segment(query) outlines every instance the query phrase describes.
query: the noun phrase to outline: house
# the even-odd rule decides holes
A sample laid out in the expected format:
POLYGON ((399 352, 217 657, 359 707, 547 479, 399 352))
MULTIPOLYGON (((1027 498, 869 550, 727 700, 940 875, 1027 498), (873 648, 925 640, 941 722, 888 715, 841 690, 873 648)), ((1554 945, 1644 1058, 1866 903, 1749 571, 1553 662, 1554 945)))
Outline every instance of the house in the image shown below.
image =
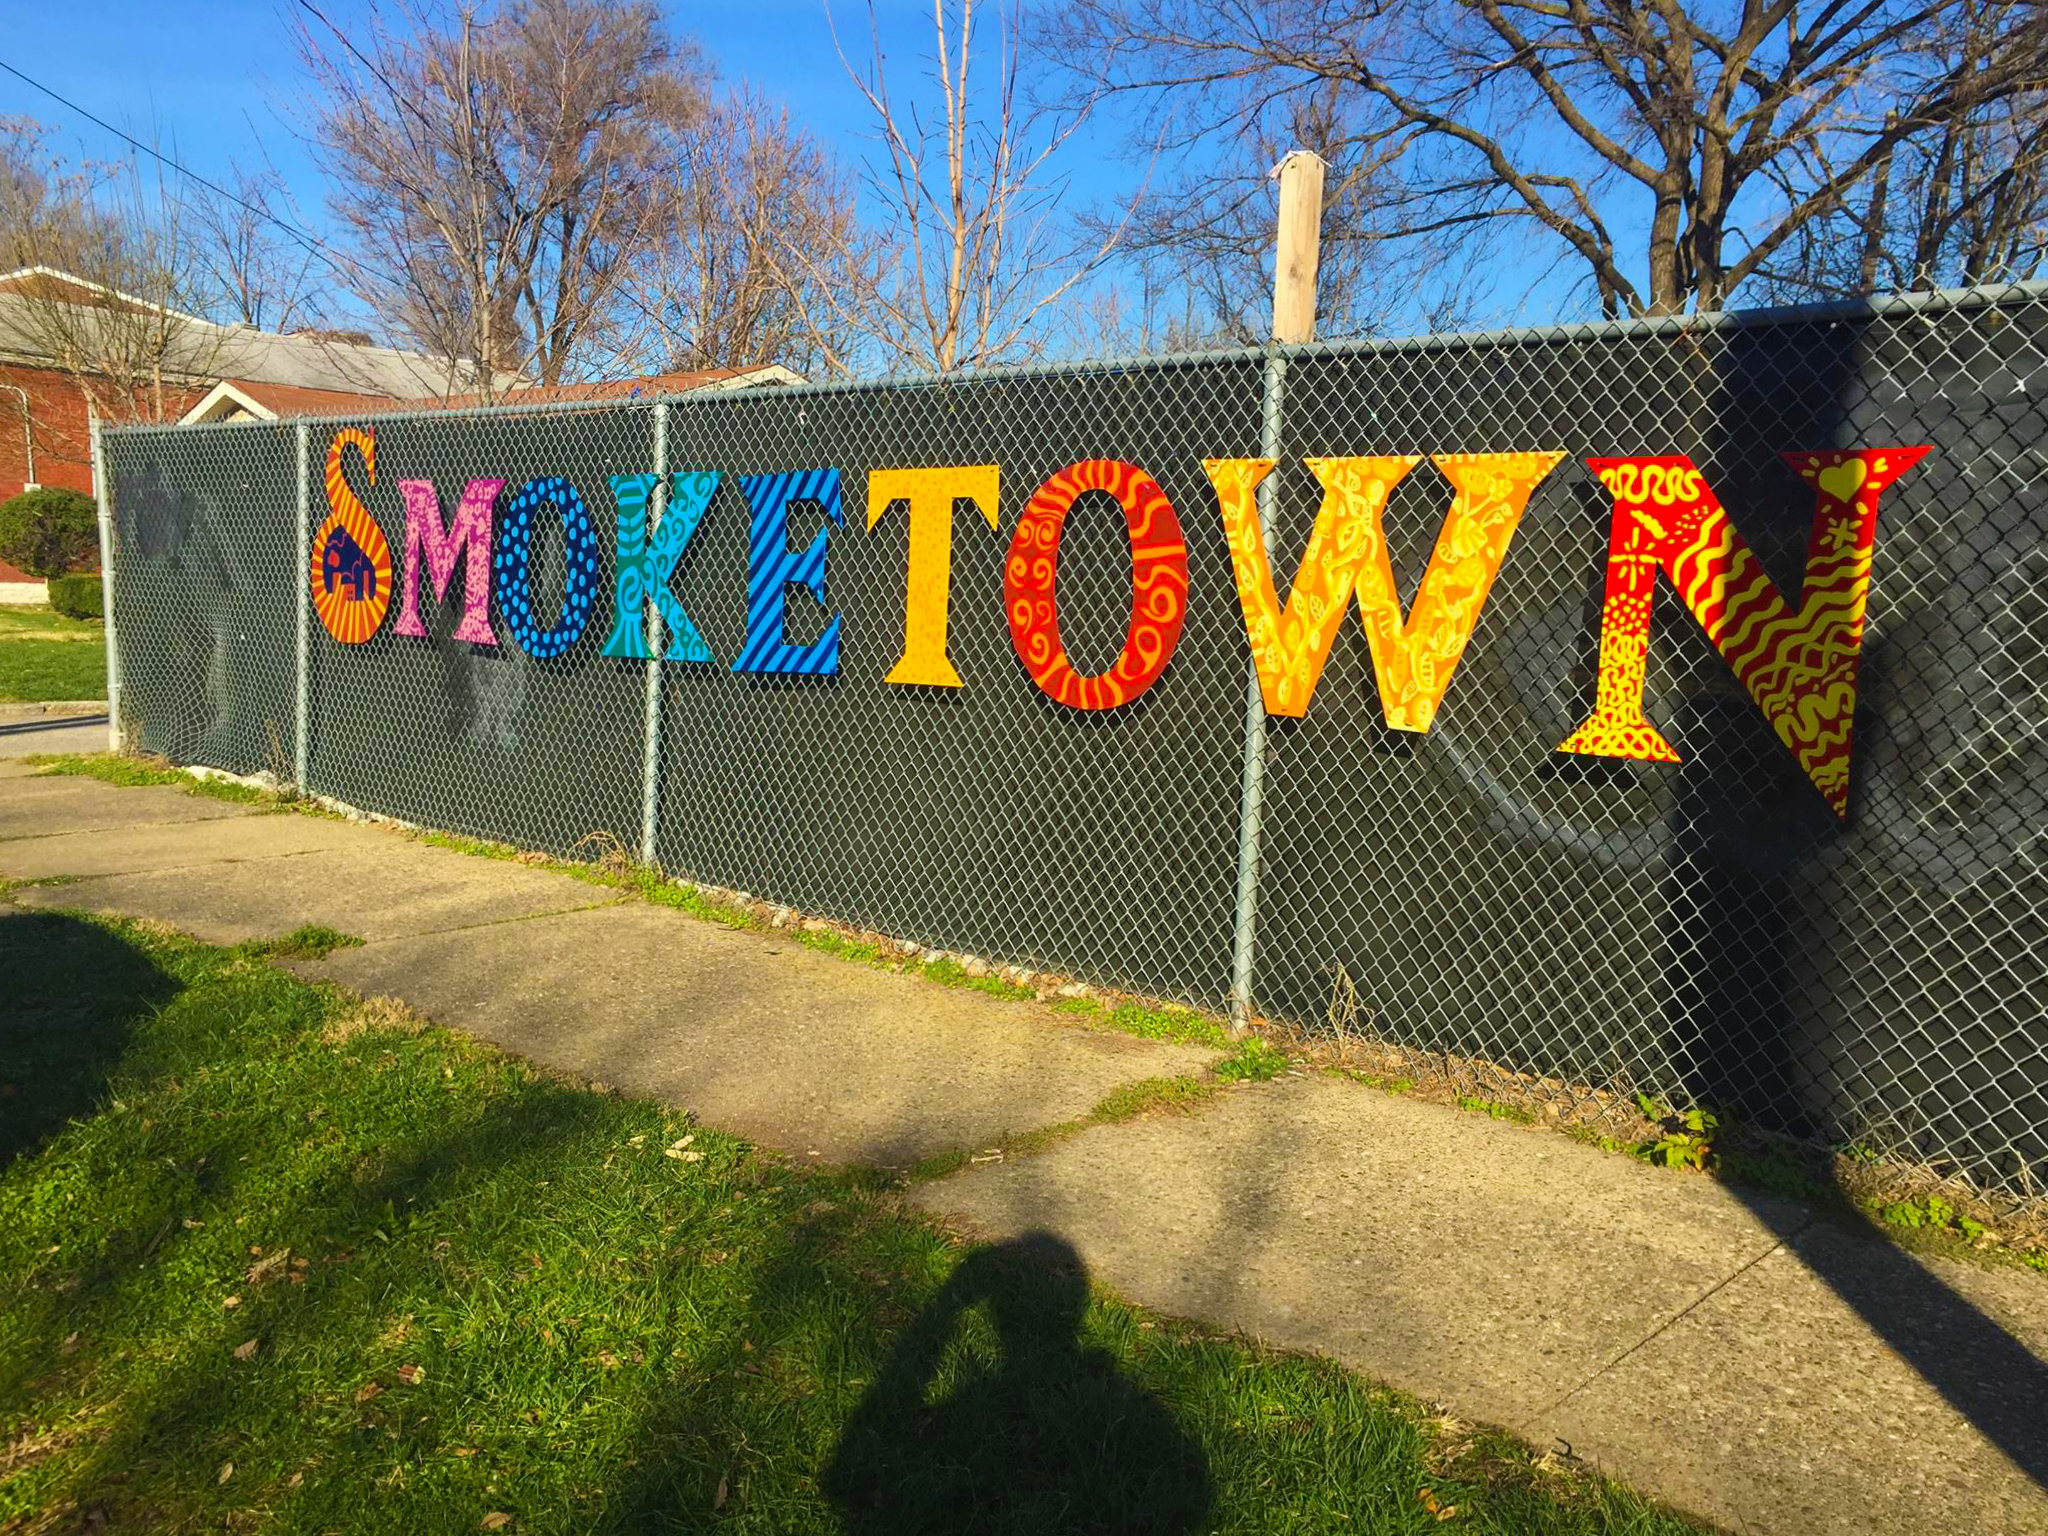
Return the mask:
POLYGON ((249 419, 269 420, 301 416, 333 416, 385 411, 416 411, 654 398, 703 390, 725 390, 804 383, 803 375, 773 363, 743 367, 673 372, 546 386, 521 379, 501 388, 491 400, 479 392, 391 398, 224 378, 179 419, 185 425, 249 419))
MULTIPOLYGON (((31 267, 0 274, 0 500, 36 483, 93 493, 89 427, 95 408, 80 371, 64 365, 59 355, 135 357, 138 349, 122 333, 139 329, 162 356, 163 419, 187 423, 470 407, 488 403, 480 393, 457 393, 475 382, 469 364, 375 344, 361 332, 314 330, 278 333, 191 316, 48 267, 31 267)), ((803 382, 792 370, 772 364, 542 387, 507 372, 493 380, 498 404, 521 404, 635 397, 803 382)), ((117 381, 100 375, 95 386, 103 401, 117 381)), ((132 363, 120 372, 132 382, 141 372, 132 363)))
POLYGON ((93 357, 133 359, 152 350, 161 357, 165 419, 179 419, 228 384, 275 415, 387 408, 390 401, 448 392, 457 371, 443 358, 375 345, 359 333, 304 330, 286 335, 209 321, 46 267, 31 267, 0 274, 0 499, 36 483, 91 492, 90 427, 96 393, 102 402, 144 372, 136 361, 119 366, 120 379, 90 367, 93 357))

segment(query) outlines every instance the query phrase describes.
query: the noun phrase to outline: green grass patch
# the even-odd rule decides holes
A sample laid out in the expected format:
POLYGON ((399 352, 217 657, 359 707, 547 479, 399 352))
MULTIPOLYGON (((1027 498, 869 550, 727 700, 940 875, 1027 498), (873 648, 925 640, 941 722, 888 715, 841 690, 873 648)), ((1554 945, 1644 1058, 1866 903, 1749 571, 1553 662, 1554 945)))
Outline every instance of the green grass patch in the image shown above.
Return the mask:
POLYGON ((683 911, 697 918, 736 930, 752 929, 761 926, 751 911, 723 902, 693 886, 664 878, 656 871, 637 869, 630 876, 615 882, 635 891, 645 900, 683 911))
POLYGON ((298 982, 262 959, 120 924, 38 912, 0 917, 0 960, 10 978, 0 1156, 0 1525, 424 1533, 730 1529, 736 1532, 1439 1530, 1417 1490, 1478 1532, 1664 1536, 1691 1528, 1607 1482, 1539 1468, 1527 1448, 1496 1436, 1450 1439, 1426 1408, 1328 1365, 1269 1353, 1142 1313, 1089 1288, 1069 1249, 1049 1238, 969 1251, 900 1212, 872 1180, 789 1167, 665 1108, 568 1087, 477 1044, 431 1029, 401 1028, 335 990, 298 982))
POLYGON ((1492 1119, 1519 1124, 1535 1124, 1539 1117, 1527 1108, 1481 1097, 1469 1096, 1459 1096, 1457 1100, 1458 1107, 1469 1112, 1483 1113, 1492 1119))
POLYGON ((424 844, 475 857, 504 861, 519 861, 522 851, 513 845, 441 831, 427 830, 417 833, 418 840, 424 844))
POLYGON ((953 1149, 931 1155, 916 1162, 904 1171, 905 1182, 914 1184, 946 1178, 971 1164, 974 1155, 969 1149, 953 1149))
POLYGON ((1099 1123, 1119 1123, 1153 1112, 1187 1113, 1205 1103, 1222 1085, 1222 1080, 1214 1076, 1182 1076, 1149 1078, 1115 1088, 1098 1103, 1090 1118, 1099 1123))
POLYGON ((1333 1065, 1322 1069, 1326 1075, 1395 1094, 1405 1094, 1416 1088, 1416 1080, 1408 1077, 1390 1078, 1356 1069, 1333 1065))
POLYGON ((23 639, 55 638, 75 642, 104 641, 104 627, 98 619, 76 619, 59 613, 45 603, 34 605, 0 605, 0 642, 23 639))
POLYGON ((36 702, 104 699, 106 692, 106 662, 104 646, 86 642, 92 637, 52 634, 24 637, 21 631, 0 632, 0 702, 36 702))
POLYGON ((871 941, 858 939, 830 928, 800 928, 795 935, 798 942, 808 948, 859 964, 876 965, 882 963, 880 946, 871 941))
POLYGON ((1231 1041, 1221 1021, 1194 1010, 1166 1005, 1150 1006, 1134 1002, 1125 1002, 1107 1011, 1103 1019, 1109 1027, 1144 1038, 1210 1047, 1228 1051, 1231 1041))
POLYGON ((103 626, 96 620, 77 620, 58 614, 46 604, 26 607, 0 606, 0 702, 38 702, 104 699, 106 692, 106 667, 103 626))
POLYGON ((907 1183, 919 1183, 947 1177, 978 1161, 1002 1161, 1039 1154, 1093 1126, 1123 1123, 1150 1113, 1193 1113, 1232 1081, 1219 1076, 1214 1069, 1206 1073, 1143 1079, 1112 1089, 1083 1117, 1004 1136, 994 1145, 979 1151, 960 1149, 932 1155, 911 1166, 903 1176, 907 1183))
POLYGON ((242 951, 253 958, 272 959, 321 959, 337 949, 359 947, 365 942, 362 938, 316 924, 307 924, 272 939, 255 941, 241 946, 242 951))
POLYGON ((1724 1148, 1717 1155, 1713 1171, 1717 1177, 1796 1199, 1824 1199, 1837 1196, 1840 1191, 1817 1174, 1810 1165, 1783 1147, 1772 1143, 1754 1147, 1724 1148))
POLYGON ((917 973, 940 984, 962 988, 1005 999, 1018 1000, 1034 998, 1036 994, 1030 987, 1008 981, 992 974, 975 975, 969 972, 958 962, 949 958, 919 962, 914 966, 917 973))
POLYGON ((1250 1082, 1267 1081, 1277 1077, 1288 1069, 1289 1062, 1285 1053, 1258 1036, 1250 1036, 1240 1042, 1235 1052, 1211 1068, 1216 1076, 1226 1082, 1250 1082))
POLYGON ((170 786, 196 796, 241 804, 276 804, 281 797, 259 787, 216 779, 200 779, 162 762, 110 752, 83 754, 35 754, 22 760, 49 775, 89 777, 118 787, 170 786))

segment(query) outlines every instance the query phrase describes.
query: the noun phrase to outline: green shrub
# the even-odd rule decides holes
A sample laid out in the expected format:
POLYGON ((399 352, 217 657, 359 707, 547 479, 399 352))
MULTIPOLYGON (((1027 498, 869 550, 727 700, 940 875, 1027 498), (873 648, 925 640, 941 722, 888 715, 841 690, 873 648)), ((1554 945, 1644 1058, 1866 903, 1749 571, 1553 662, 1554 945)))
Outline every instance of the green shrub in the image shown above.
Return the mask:
POLYGON ((0 502, 0 557, 31 575, 49 578, 91 569, 98 557, 97 513, 92 499, 74 490, 43 486, 0 502))
POLYGON ((103 619, 103 594, 102 579, 99 574, 76 574, 51 577, 47 584, 51 606, 60 614, 75 619, 103 619))

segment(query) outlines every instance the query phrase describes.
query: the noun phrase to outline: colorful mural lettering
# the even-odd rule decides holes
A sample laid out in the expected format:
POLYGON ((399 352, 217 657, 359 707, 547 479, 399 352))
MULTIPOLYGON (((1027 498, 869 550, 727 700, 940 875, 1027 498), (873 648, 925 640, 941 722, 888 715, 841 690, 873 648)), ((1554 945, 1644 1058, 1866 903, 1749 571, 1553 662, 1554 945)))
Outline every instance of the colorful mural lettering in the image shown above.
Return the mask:
POLYGON ((580 637, 591 615, 596 590, 598 561, 595 531, 583 498, 565 478, 545 475, 528 481, 513 497, 497 533, 493 562, 499 608, 515 643, 526 654, 542 660, 561 656, 580 637), (530 557, 536 523, 550 511, 560 518, 564 532, 566 576, 562 610, 554 626, 540 630, 532 604, 530 557))
POLYGON ((953 520, 958 502, 968 501, 992 529, 997 528, 1000 480, 999 465, 880 469, 870 472, 867 496, 867 527, 871 532, 891 505, 905 503, 908 522, 905 639, 902 655, 885 678, 886 683, 958 688, 963 682, 947 653, 951 577, 953 520))
POLYGON ((314 608, 326 630, 341 644, 360 644, 375 635, 390 605, 393 573, 390 545, 346 479, 344 454, 350 446, 358 449, 368 485, 376 482, 375 436, 370 429, 349 427, 337 431, 329 445, 325 465, 325 488, 329 514, 312 536, 310 573, 314 608))
POLYGON ((463 616, 453 635, 454 640, 490 647, 499 643, 489 621, 492 509, 504 480, 479 478, 466 484, 453 518, 444 529, 436 491, 431 481, 409 479, 398 482, 406 513, 405 557, 399 615, 393 632, 420 640, 428 637, 417 608, 422 563, 426 566, 431 592, 436 601, 445 601, 459 555, 466 558, 463 582, 463 616))
POLYGON ((1274 468, 1273 460, 1204 460, 1204 468, 1218 496, 1236 587, 1266 712, 1280 717, 1304 716, 1378 530, 1381 512, 1394 485, 1419 462, 1416 455, 1308 460, 1324 488, 1321 503, 1284 609, 1279 604, 1256 498, 1257 489, 1274 468))
MULTIPOLYGON (((1613 501, 1594 711, 1558 751, 1675 763, 1678 754, 1642 713, 1652 596, 1660 570, 1837 817, 1847 817, 1853 718, 1880 497, 1928 448, 1890 447, 1788 452, 1784 461, 1813 488, 1816 503, 1797 610, 1781 596, 1690 459, 1679 455, 1587 459, 1613 501)), ((1388 728, 1429 731, 1536 488, 1564 458, 1549 451, 1431 454, 1454 494, 1411 608, 1403 614, 1384 529, 1386 505, 1420 455, 1306 457, 1322 497, 1284 606, 1279 599, 1258 501, 1276 465, 1269 459, 1203 459, 1220 514, 1252 664, 1269 715, 1305 715, 1348 607, 1357 606, 1388 728)), ((1094 458, 1075 462, 1043 482, 1023 509, 1006 550, 1002 598, 1012 649, 1032 682, 1052 700, 1080 711, 1114 710, 1143 696, 1167 671, 1187 618, 1189 571, 1181 520, 1154 477, 1132 463, 1094 458), (1055 588, 1065 519, 1080 496, 1108 493, 1125 513, 1133 600, 1124 646, 1102 674, 1078 673, 1062 642, 1055 588)), ((583 635, 595 605, 600 558, 584 498, 563 476, 531 478, 494 518, 503 478, 472 478, 445 525, 431 481, 400 480, 407 530, 396 633, 427 637, 418 602, 422 570, 435 601, 444 603, 461 564, 463 606, 453 639, 491 647, 491 595, 517 647, 539 660, 563 656, 583 635), (533 611, 531 552, 541 519, 561 519, 567 574, 560 616, 544 630, 533 611)), ((813 642, 785 638, 791 587, 825 605, 831 529, 844 526, 839 469, 822 467, 736 477, 749 514, 745 637, 732 672, 821 678, 839 670, 842 617, 829 610, 813 642), (789 548, 791 508, 815 506, 826 520, 803 549, 789 548)), ((900 504, 908 518, 903 650, 885 677, 889 684, 956 689, 964 683, 948 652, 954 523, 963 500, 992 529, 998 528, 1001 467, 989 464, 872 469, 867 482, 867 529, 900 504)), ((660 616, 663 662, 707 664, 714 654, 672 590, 675 574, 722 483, 718 471, 671 474, 662 517, 650 516, 660 480, 647 472, 609 477, 618 514, 614 621, 603 656, 649 660, 648 608, 660 616)), ((391 548, 347 478, 347 450, 356 449, 368 485, 377 484, 376 439, 367 427, 337 430, 325 456, 327 515, 313 535, 309 581, 320 622, 338 642, 358 645, 375 634, 394 596, 391 548)))
POLYGON ((749 548, 747 632, 740 657, 732 665, 733 672, 802 675, 827 675, 838 671, 840 619, 833 613, 819 638, 807 646, 791 644, 784 639, 788 587, 803 586, 821 605, 825 602, 829 527, 843 525, 839 471, 823 468, 778 474, 737 477, 752 514, 749 548), (803 551, 788 549, 789 508, 800 501, 820 505, 829 521, 803 551))
POLYGON ((1797 612, 1786 603, 1691 461, 1685 456, 1596 458, 1586 461, 1614 499, 1593 713, 1558 749, 1567 752, 1677 763, 1678 755, 1642 712, 1654 579, 1663 570, 1694 617, 1839 819, 1847 817, 1852 728, 1879 499, 1886 488, 1930 450, 1923 446, 1785 453, 1784 460, 1815 489, 1816 503, 1797 612))
POLYGON ((671 579, 712 498, 720 478, 716 472, 672 473, 664 508, 651 539, 648 535, 650 499, 660 479, 654 474, 614 475, 609 480, 617 510, 616 613, 613 629, 600 653, 606 657, 651 660, 647 639, 646 605, 653 602, 667 639, 663 660, 701 665, 713 660, 712 653, 670 586, 671 579))
MULTIPOLYGON (((1385 495, 1369 506, 1368 545, 1358 573, 1357 606, 1370 647, 1386 725, 1396 731, 1427 732, 1467 645, 1533 489, 1564 456, 1558 451, 1493 454, 1437 454, 1430 457, 1454 487, 1452 504, 1407 618, 1402 616, 1384 530, 1385 495)), ((1307 460, 1328 489, 1331 474, 1353 475, 1355 460, 1307 460)))
POLYGON ((1187 609, 1188 573, 1182 529, 1174 509, 1154 479, 1138 467, 1115 460, 1086 460, 1071 465, 1040 485, 1021 516, 1005 562, 1004 599, 1013 649, 1038 687, 1056 701, 1081 710, 1113 709, 1137 699, 1159 679, 1177 646, 1187 609), (1106 672, 1091 677, 1074 671, 1061 640, 1055 598, 1056 571, 1063 521, 1080 495, 1095 489, 1114 495, 1125 515, 1132 563, 1132 613, 1124 647, 1106 672))

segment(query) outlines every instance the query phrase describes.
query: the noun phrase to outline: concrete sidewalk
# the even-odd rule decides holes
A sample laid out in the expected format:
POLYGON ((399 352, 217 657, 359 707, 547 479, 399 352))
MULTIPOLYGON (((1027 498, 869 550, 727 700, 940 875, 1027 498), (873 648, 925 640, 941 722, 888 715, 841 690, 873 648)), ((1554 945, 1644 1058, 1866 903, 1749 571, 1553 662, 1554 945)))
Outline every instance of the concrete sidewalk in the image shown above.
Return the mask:
MULTIPOLYGON (((1294 1078, 1227 1091, 1197 1114, 1094 1127, 1035 1156, 984 1164, 914 1189, 909 1199, 948 1222, 995 1237, 1045 1227, 1072 1240, 1100 1278, 1133 1301, 1320 1353, 1550 1447, 1555 1441, 1641 1488, 1736 1529, 1766 1532, 2048 1532, 2048 1282, 2032 1274, 1915 1257, 1818 1211, 1582 1147, 1552 1133, 1409 1101, 1349 1083, 1294 1078)), ((566 1069, 674 1102, 795 1157, 894 1166, 1083 1115, 1112 1088, 1146 1077, 1202 1070, 1211 1053, 1080 1028, 1060 1013, 831 960, 780 936, 731 932, 552 872, 430 848, 381 829, 256 810, 167 791, 28 777, 0 764, 0 876, 67 881, 12 890, 13 904, 141 914, 223 942, 319 922, 371 941, 302 968, 566 1069)), ((0 759, 45 747, 0 737, 0 759)))

